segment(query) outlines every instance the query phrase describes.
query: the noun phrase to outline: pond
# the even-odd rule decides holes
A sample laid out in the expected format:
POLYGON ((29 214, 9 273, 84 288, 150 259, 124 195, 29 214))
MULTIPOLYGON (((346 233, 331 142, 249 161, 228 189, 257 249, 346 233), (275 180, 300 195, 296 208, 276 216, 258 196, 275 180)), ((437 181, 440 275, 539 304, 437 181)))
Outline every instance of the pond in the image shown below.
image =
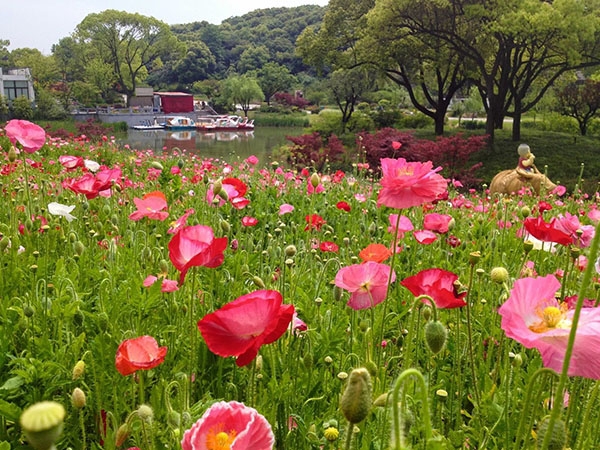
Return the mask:
POLYGON ((226 132, 211 132, 154 130, 150 131, 129 130, 126 136, 118 139, 119 144, 138 150, 151 149, 158 153, 169 152, 175 149, 184 150, 188 153, 193 153, 206 158, 216 158, 226 161, 242 160, 251 155, 257 156, 263 165, 271 161, 273 151, 286 144, 290 144, 286 136, 296 136, 306 133, 305 129, 298 127, 258 127, 252 131, 226 132))

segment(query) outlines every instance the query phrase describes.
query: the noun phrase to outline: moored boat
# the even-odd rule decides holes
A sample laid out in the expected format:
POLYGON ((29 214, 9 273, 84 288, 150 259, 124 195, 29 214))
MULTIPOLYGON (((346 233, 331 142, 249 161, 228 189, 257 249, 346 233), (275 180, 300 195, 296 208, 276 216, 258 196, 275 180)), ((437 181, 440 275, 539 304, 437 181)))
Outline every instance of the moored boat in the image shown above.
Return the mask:
POLYGON ((198 119, 196 123, 196 127, 198 131, 205 132, 228 131, 247 131, 254 130, 254 121, 247 118, 235 115, 222 115, 220 116, 212 116, 198 119))
POLYGON ((165 128, 169 130, 196 130, 196 124, 194 120, 188 117, 182 116, 175 116, 173 117, 167 117, 165 124, 165 128))

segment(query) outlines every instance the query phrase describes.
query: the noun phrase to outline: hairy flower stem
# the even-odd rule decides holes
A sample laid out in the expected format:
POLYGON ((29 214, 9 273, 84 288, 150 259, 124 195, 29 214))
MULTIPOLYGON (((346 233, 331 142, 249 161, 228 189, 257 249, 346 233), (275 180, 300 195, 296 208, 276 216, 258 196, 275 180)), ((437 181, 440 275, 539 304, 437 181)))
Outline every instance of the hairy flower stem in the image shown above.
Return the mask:
POLYGON ((600 243, 600 222, 596 227, 594 237, 591 244, 588 259, 590 262, 586 267, 578 294, 577 301, 572 318, 572 323, 567 346, 565 352, 564 361, 557 388, 554 397, 556 400, 553 406, 548 425, 548 430, 541 446, 540 450, 547 450, 555 423, 559 419, 562 408, 562 401, 568 378, 568 371, 573 351, 580 316, 583 305, 585 293, 590 283, 595 268, 592 262, 596 260, 600 243))
POLYGON ((588 427, 592 410, 596 409, 595 403, 598 396, 599 391, 600 387, 600 381, 596 381, 593 388, 592 392, 589 397, 587 403, 583 419, 579 427, 577 439, 576 443, 573 447, 574 450, 585 450, 585 439, 589 435, 588 431, 588 427))
POLYGON ((480 400, 479 389, 476 375, 472 333, 471 308, 470 296, 473 283, 474 273, 475 264, 471 264, 471 268, 469 276, 468 290, 467 291, 469 296, 466 302, 467 327, 468 339, 468 346, 470 363, 471 373, 473 385, 476 407, 480 407, 480 400))
POLYGON ((421 398, 421 412, 424 428, 425 447, 432 437, 432 430, 429 412, 429 400, 427 396, 427 389, 424 377, 417 369, 411 368, 402 372, 396 380, 392 392, 392 425, 394 441, 393 446, 393 450, 403 450, 408 448, 404 446, 404 438, 401 429, 401 419, 400 408, 404 407, 405 402, 400 400, 400 390, 405 381, 410 377, 414 377, 418 385, 421 398))
POLYGON ((351 449, 353 433, 354 424, 348 422, 346 437, 345 441, 344 450, 349 450, 351 449))

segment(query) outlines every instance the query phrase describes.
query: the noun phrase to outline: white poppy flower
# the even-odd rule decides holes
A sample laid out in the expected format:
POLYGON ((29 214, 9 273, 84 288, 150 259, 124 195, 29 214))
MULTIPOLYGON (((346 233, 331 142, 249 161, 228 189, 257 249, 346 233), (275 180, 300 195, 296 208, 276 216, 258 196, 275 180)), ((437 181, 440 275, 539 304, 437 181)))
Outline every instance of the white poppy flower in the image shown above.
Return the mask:
POLYGON ((53 215, 57 215, 65 217, 67 221, 71 222, 73 219, 77 218, 70 214, 75 207, 75 205, 68 206, 56 202, 52 202, 48 204, 48 209, 49 213, 53 215))
POLYGON ((87 169, 92 172, 96 172, 98 171, 100 167, 99 163, 96 162, 91 160, 84 160, 84 164, 87 169))

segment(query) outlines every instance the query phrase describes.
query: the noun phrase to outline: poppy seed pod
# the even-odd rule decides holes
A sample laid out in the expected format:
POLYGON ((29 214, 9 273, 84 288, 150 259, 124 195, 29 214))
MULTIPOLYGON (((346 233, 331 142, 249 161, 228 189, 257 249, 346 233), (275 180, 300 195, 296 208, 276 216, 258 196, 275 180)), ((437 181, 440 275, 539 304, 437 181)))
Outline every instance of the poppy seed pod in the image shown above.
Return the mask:
MULTIPOLYGON (((548 450, 562 450, 565 448, 567 441, 567 433, 564 421, 558 419, 554 424, 548 447, 548 450)), ((545 437, 548 432, 548 425, 550 417, 546 415, 538 425, 537 436, 538 443, 541 448, 541 442, 545 441, 545 437)))
POLYGON ((36 403, 25 410, 20 417, 20 423, 27 440, 32 447, 37 450, 46 450, 51 449, 63 430, 64 420, 66 412, 64 407, 59 403, 51 401, 44 401, 36 403))
POLYGON ((509 277, 508 270, 503 267, 496 267, 492 269, 490 273, 492 281, 496 283, 500 284, 504 283, 508 281, 509 277))
POLYGON ((359 368, 353 370, 350 374, 346 387, 341 400, 341 410, 346 419, 353 425, 362 421, 367 417, 372 405, 372 388, 371 377, 367 368, 359 368))
POLYGON ((438 353, 443 349, 447 338, 447 330, 441 322, 437 321, 429 321, 425 326, 425 340, 428 347, 434 355, 438 353))
POLYGON ((317 188, 319 186, 320 182, 321 181, 319 176, 316 172, 311 175, 310 182, 313 188, 317 188))

